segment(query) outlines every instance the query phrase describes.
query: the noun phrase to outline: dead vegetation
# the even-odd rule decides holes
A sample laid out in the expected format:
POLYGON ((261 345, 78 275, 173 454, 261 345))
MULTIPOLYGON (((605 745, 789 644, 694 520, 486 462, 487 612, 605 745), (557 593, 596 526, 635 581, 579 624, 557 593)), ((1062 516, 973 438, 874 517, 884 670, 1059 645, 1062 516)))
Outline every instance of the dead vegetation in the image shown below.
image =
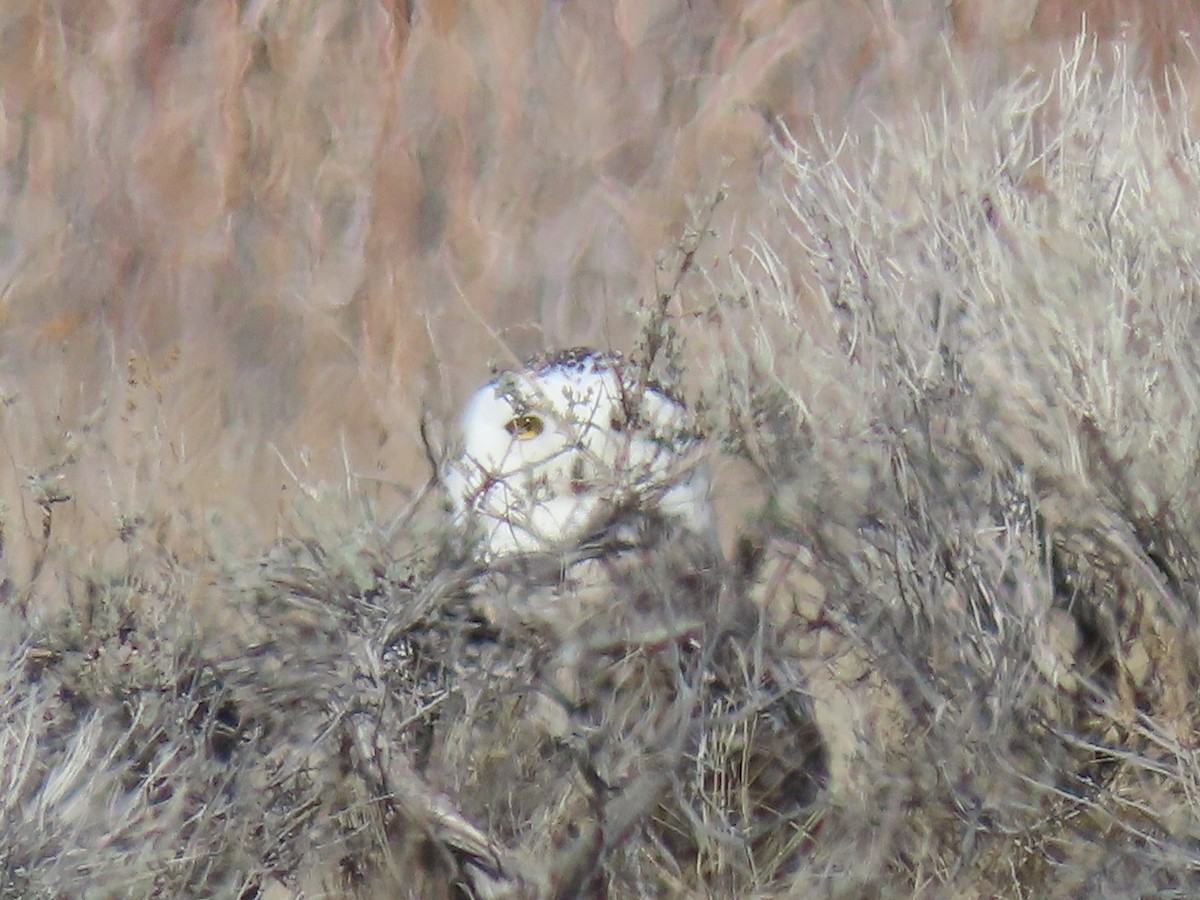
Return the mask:
MULTIPOLYGON (((875 103, 870 115, 833 91, 814 105, 846 114, 819 125, 795 98, 797 55, 834 16, 821 4, 690 5, 689 29, 663 36, 672 8, 624 3, 601 26, 568 3, 540 40, 531 20, 430 3, 425 20, 380 4, 362 18, 338 6, 178 4, 160 22, 110 4, 71 31, 53 3, 6 14, 0 28, 27 55, 5 63, 5 110, 60 108, 6 133, 5 346, 0 464, 4 573, 0 630, 0 893, 12 897, 251 896, 1193 896, 1200 880, 1197 787, 1200 369, 1196 268, 1200 172, 1183 81, 1145 72, 1121 44, 1078 42, 1047 72, 982 79, 950 48, 928 64, 948 77, 936 92, 912 54, 938 43, 915 14, 874 33, 853 76, 875 103), (487 569, 456 546, 417 435, 416 395, 472 376, 460 362, 481 332, 513 347, 616 335, 680 386, 705 423, 716 457, 734 460, 755 492, 717 498, 731 537, 726 561, 654 534, 637 550, 594 547, 487 569), (553 94, 512 56, 551 45, 577 93, 553 94), (358 462, 406 445, 405 488, 358 462), (694 73, 718 67, 642 109, 633 88, 694 73), (585 123, 567 116, 570 97, 625 98, 585 123), (737 152, 774 138, 749 165, 719 165, 699 148, 737 152), (554 170, 546 147, 594 147, 584 162, 554 170), (630 80, 584 57, 622 46, 630 80), (583 554, 604 573, 585 587, 563 577, 583 554), (406 392, 405 426, 389 430, 388 385, 406 392), (649 276, 626 264, 648 246, 669 248, 649 276), (85 136, 92 151, 74 175, 66 151, 85 136), (207 72, 217 87, 200 97, 185 88, 207 72), (597 232, 570 231, 604 206, 597 232)), ((955 41, 981 56, 978 15, 954 3, 955 41)), ((830 86, 827 58, 803 82, 830 86)))

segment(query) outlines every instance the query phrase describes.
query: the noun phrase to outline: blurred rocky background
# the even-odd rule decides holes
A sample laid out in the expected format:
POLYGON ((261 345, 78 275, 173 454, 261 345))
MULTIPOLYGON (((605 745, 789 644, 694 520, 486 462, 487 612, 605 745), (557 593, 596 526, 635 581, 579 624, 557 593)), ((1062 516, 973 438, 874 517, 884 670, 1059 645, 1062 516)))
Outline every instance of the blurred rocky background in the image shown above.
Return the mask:
MULTIPOLYGON (((393 506, 429 475, 417 429, 423 404, 443 420, 494 365, 549 347, 589 343, 628 349, 637 331, 636 308, 672 282, 677 248, 698 207, 722 189, 726 195, 699 250, 707 264, 742 250, 778 199, 776 141, 830 141, 879 121, 911 129, 946 96, 977 95, 1032 70, 1048 71, 1081 32, 1106 51, 1124 47, 1142 85, 1162 103, 1188 106, 1198 67, 1188 35, 1199 15, 1188 2, 806 2, 426 3, 276 2, 15 2, 0 10, 0 341, 0 389, 4 390, 9 565, 29 574, 33 550, 21 538, 43 527, 22 481, 52 456, 73 469, 70 507, 56 507, 56 534, 95 544, 115 534, 116 517, 147 518, 150 506, 220 511, 226 521, 271 538, 297 484, 280 457, 320 478, 357 478, 355 488, 393 506), (106 449, 97 456, 61 444, 85 431, 99 435, 106 449)), ((819 334, 830 327, 818 303, 802 308, 803 326, 819 334)), ((795 256, 784 263, 800 276, 810 261, 795 256)), ((675 303, 686 314, 686 284, 675 303)))

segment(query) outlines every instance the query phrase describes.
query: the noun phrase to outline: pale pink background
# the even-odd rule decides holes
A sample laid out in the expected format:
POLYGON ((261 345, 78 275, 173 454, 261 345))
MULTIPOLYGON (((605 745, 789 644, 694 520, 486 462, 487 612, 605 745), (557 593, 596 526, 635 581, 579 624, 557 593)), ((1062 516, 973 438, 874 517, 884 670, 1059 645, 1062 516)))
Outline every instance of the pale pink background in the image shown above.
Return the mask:
MULTIPOLYGON (((250 541, 276 537, 306 483, 337 480, 388 510, 401 507, 429 474, 416 425, 423 405, 442 423, 490 367, 547 347, 584 343, 626 348, 634 335, 633 307, 662 287, 689 210, 723 186, 728 192, 701 253, 708 265, 741 246, 772 200, 773 138, 789 134, 802 142, 883 121, 902 124, 945 92, 982 91, 1057 63, 1082 27, 1103 44, 1128 46, 1148 86, 1166 103, 1177 77, 1197 95, 1195 45, 1182 32, 1200 30, 1200 8, 1189 2, 1040 2, 1028 0, 863 0, 616 0, 612 2, 421 2, 166 0, 84 3, 10 0, 0 12, 0 386, 5 400, 0 475, 9 566, 35 566, 44 522, 28 480, 59 481, 72 500, 53 505, 55 539, 94 549, 99 563, 120 558, 119 524, 133 517, 182 552, 204 553, 185 534, 205 520, 238 525, 250 541)), ((686 313, 687 285, 675 304, 686 313)))

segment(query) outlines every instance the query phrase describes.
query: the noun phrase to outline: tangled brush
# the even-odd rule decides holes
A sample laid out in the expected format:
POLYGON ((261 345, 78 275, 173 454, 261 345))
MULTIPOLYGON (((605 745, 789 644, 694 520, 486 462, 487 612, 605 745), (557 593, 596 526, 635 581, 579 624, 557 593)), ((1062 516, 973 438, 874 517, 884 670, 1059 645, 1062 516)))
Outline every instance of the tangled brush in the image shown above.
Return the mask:
POLYGON ((1120 65, 1102 66, 1081 46, 1050 82, 1027 80, 980 102, 950 100, 913 130, 878 128, 811 151, 784 145, 757 241, 715 270, 700 265, 680 287, 681 315, 651 317, 649 346, 678 345, 711 440, 752 472, 763 498, 724 561, 653 533, 634 566, 618 553, 595 555, 606 577, 580 594, 559 576, 571 559, 537 556, 483 566, 456 549, 433 489, 387 525, 330 488, 300 499, 311 529, 263 554, 189 562, 136 535, 123 572, 78 567, 60 612, 36 613, 17 583, 5 582, 0 749, 0 887, 7 896, 763 896, 895 894, 924 896, 1189 895, 1200 870, 1196 745, 1200 370, 1196 289, 1200 163, 1184 128, 1140 93, 1120 65))

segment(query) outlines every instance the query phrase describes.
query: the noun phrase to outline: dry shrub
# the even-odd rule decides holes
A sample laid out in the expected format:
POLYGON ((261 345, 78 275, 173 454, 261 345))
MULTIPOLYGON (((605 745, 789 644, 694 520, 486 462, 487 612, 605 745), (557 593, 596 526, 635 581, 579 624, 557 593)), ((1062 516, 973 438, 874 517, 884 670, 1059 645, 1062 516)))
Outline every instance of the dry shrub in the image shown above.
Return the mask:
MULTIPOLYGON (((717 445, 755 472, 764 500, 726 563, 647 527, 642 548, 589 547, 508 567, 479 567, 449 538, 434 484, 385 513, 345 451, 342 480, 288 448, 271 457, 292 475, 277 546, 260 555, 238 529, 236 485, 222 484, 201 516, 195 499, 237 458, 230 432, 299 411, 343 395, 366 351, 290 366, 289 344, 332 351, 342 336, 266 300, 230 315, 235 342, 122 359, 120 385, 105 401, 53 373, 107 370, 87 353, 46 373, 17 367, 5 408, 7 543, 0 778, 0 886, 10 896, 868 895, 1013 896, 1190 894, 1198 876, 1195 791, 1197 330, 1193 295, 1197 159, 1180 116, 1133 75, 1119 51, 1081 44, 1054 74, 987 92, 966 77, 930 111, 872 127, 855 123, 779 149, 744 206, 736 190, 703 211, 642 320, 641 348, 682 369, 717 445), (277 389, 238 395, 220 364, 277 389), (178 434, 218 436, 208 455, 178 434), (705 372, 697 348, 721 348, 705 372)), ((458 125, 456 152, 407 163, 464 172, 488 165, 470 128, 482 82, 515 105, 524 82, 476 78, 462 60, 514 52, 527 21, 438 3, 416 38, 398 7, 372 7, 388 30, 303 5, 248 4, 257 38, 223 5, 192 9, 191 28, 234 55, 196 121, 218 123, 192 151, 231 161, 221 141, 245 141, 255 166, 212 166, 220 185, 191 178, 178 153, 140 154, 151 208, 199 227, 179 266, 114 254, 133 294, 122 327, 173 338, 199 336, 232 298, 305 270, 301 285, 371 333, 426 340, 378 300, 399 276, 385 264, 390 226, 364 237, 366 189, 307 138, 365 128, 372 147, 396 147, 389 119, 329 123, 322 90, 388 91, 406 52, 454 57, 462 83, 428 80, 429 101, 406 100, 458 125), (273 220, 304 221, 312 183, 345 241, 276 244, 273 220), (325 47, 363 46, 382 33, 385 79, 362 52, 337 58, 362 78, 327 84, 317 60, 325 47), (238 214, 232 235, 218 221, 234 195, 272 202, 238 214), (185 287, 166 314, 148 300, 174 273, 185 287), (255 95, 293 101, 241 118, 255 95), (231 246, 264 258, 224 271, 231 246)), ((529 211, 486 178, 484 189, 423 199, 398 241, 445 234, 478 293, 511 257, 479 250, 497 231, 471 228, 473 210, 492 226, 529 211)), ((32 311, 56 251, 41 247, 7 294, 14 338, 75 333, 74 314, 118 281, 71 268, 59 316, 43 322, 32 311)), ((761 49, 748 95, 770 106, 774 23, 796 39, 823 7, 759 4, 721 35, 761 49)), ((31 72, 59 51, 81 97, 118 60, 125 24, 99 20, 30 57, 31 72)), ((163 93, 207 72, 205 53, 155 68, 165 35, 149 22, 138 58, 163 93)), ((647 56, 655 17, 624 3, 608 27, 647 56)), ((517 158, 525 119, 500 102, 485 120, 501 151, 517 158)), ((637 144, 599 154, 619 174, 655 170, 637 144)), ((568 239, 549 298, 589 271, 568 239)), ((886 83, 916 44, 877 39, 895 53, 867 81, 886 83)), ((126 221, 119 190, 79 219, 126 221)), ((682 102, 692 146, 737 117, 692 120, 682 102)), ((588 23, 571 20, 560 58, 578 60, 588 23)), ((395 264, 418 289, 433 276, 404 249, 395 264)), ((550 302, 550 335, 575 331, 568 306, 550 302)), ((181 126, 167 114, 142 134, 151 149, 181 126)), ((380 167, 384 198, 421 182, 380 167)), ((99 109, 83 132, 103 145, 112 112, 99 109)), ((684 206, 676 175, 673 212, 640 234, 661 236, 684 206)), ((571 185, 544 184, 536 200, 565 205, 571 185)), ((30 220, 63 213, 30 192, 30 220)), ((689 33, 681 58, 708 57, 689 33)))
POLYGON ((1195 777, 1195 453, 1199 367, 1194 349, 1196 156, 1185 128, 1138 87, 1119 52, 1106 68, 1092 45, 1079 44, 1051 82, 1036 79, 982 100, 950 100, 917 131, 883 127, 815 150, 791 148, 786 210, 794 243, 760 243, 738 277, 722 281, 725 339, 712 409, 730 412, 724 430, 770 484, 771 517, 761 540, 791 568, 766 586, 768 603, 795 604, 776 618, 834 630, 826 670, 864 678, 862 690, 830 694, 846 715, 873 701, 852 754, 865 758, 867 778, 846 765, 842 786, 861 808, 847 820, 826 819, 822 837, 871 833, 871 854, 846 854, 853 843, 828 842, 829 861, 866 884, 891 883, 896 889, 1035 896, 1086 890, 1108 896, 1191 890, 1196 868, 1191 786, 1195 777), (832 338, 805 328, 795 313, 807 293, 837 322, 832 338), (811 259, 807 272, 794 281, 781 260, 811 259))

